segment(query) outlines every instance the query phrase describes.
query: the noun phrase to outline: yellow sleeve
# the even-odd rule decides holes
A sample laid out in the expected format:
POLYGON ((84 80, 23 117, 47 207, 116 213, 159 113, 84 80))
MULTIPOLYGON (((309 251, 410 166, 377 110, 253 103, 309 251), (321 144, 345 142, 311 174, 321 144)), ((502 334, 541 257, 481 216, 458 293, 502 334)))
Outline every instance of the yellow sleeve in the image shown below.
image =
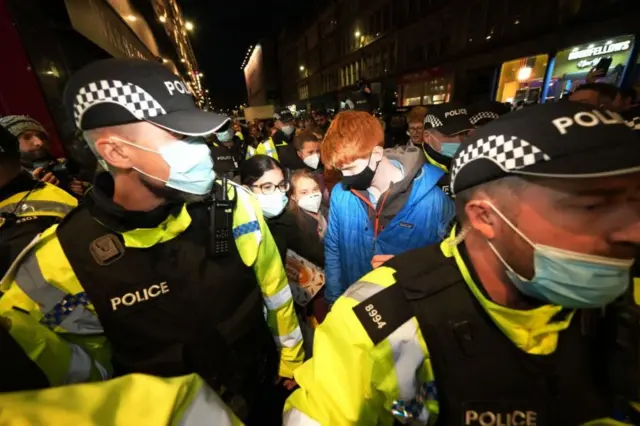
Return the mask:
POLYGON ((314 332, 313 357, 294 373, 300 388, 290 396, 285 405, 285 426, 329 425, 369 425, 390 426, 395 424, 394 411, 407 409, 416 398, 425 392, 424 406, 418 405, 419 413, 410 412, 423 424, 434 420, 439 409, 434 395, 428 392, 429 385, 434 383, 433 375, 427 349, 415 318, 410 318, 375 346, 354 311, 355 307, 380 291, 395 283, 394 270, 387 267, 380 267, 368 274, 352 286, 337 300, 327 318, 314 332))
MULTIPOLYGON (((272 235, 261 213, 258 213, 258 219, 263 237, 258 249, 257 259, 254 265, 254 270, 261 289, 267 310, 267 322, 273 334, 280 352, 280 364, 279 373, 281 377, 293 378, 293 371, 301 365, 304 359, 303 338, 296 313, 293 298, 284 267, 279 252, 272 235)), ((255 201, 255 206, 259 211, 259 205, 255 201)))
POLYGON ((133 374, 105 382, 59 387, 45 390, 15 393, 0 394, 0 424, 8 426, 38 425, 53 424, 71 424, 75 426, 132 425, 164 426, 168 425, 199 426, 205 424, 213 424, 221 426, 241 426, 242 424, 216 394, 195 374, 181 377, 161 378, 138 374, 133 374))
POLYGON ((0 289, 5 293, 0 300, 0 315, 9 319, 9 332, 26 353, 44 372, 52 386, 106 379, 110 376, 110 349, 92 305, 81 303, 84 292, 65 256, 55 234, 56 225, 46 231, 23 251, 0 284, 0 289))
POLYGON ((278 249, 265 221, 258 202, 252 194, 245 189, 236 186, 237 201, 238 205, 234 213, 234 239, 244 263, 253 268, 262 293, 266 311, 267 322, 280 351, 280 364, 279 373, 281 377, 293 378, 293 370, 301 365, 304 359, 304 352, 302 343, 302 333, 298 323, 292 295, 278 249))

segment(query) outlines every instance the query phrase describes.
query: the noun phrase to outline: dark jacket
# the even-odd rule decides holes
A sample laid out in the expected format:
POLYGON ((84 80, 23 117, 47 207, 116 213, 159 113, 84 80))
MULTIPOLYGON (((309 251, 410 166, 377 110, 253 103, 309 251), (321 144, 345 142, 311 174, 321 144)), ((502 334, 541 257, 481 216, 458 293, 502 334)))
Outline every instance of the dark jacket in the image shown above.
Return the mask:
MULTIPOLYGON (((38 234, 59 221, 58 217, 48 216, 35 216, 32 220, 13 222, 8 216, 9 212, 4 212, 6 217, 0 218, 0 275, 4 275, 10 266, 19 254, 33 239, 38 234)), ((40 187, 45 185, 33 179, 29 173, 25 171, 4 187, 0 189, 0 202, 22 192, 26 193, 40 187)))
POLYGON ((214 170, 217 176, 223 176, 229 179, 231 179, 239 173, 239 168, 243 159, 241 142, 235 137, 234 145, 230 148, 219 142, 214 142, 211 147, 212 158, 214 163, 214 170))
POLYGON ((286 264, 286 254, 288 249, 290 249, 319 267, 324 267, 324 247, 317 234, 316 230, 309 232, 310 226, 306 225, 303 227, 294 214, 286 209, 281 215, 267 220, 266 221, 273 236, 284 264, 286 264))

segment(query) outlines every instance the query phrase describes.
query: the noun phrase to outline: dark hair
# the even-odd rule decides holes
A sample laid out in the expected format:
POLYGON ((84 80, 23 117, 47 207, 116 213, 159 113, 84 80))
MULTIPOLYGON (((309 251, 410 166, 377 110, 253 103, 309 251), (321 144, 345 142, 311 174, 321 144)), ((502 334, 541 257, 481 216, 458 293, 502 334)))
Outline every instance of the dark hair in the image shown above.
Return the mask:
POLYGON ((267 172, 271 170, 278 169, 282 170, 280 163, 276 160, 266 155, 256 155, 244 161, 240 169, 240 176, 242 185, 250 186, 254 184, 267 172))
POLYGON ((293 144, 296 150, 301 151, 304 147, 304 142, 319 142, 319 138, 311 131, 304 131, 294 137, 293 144))
POLYGON ((637 99, 637 91, 632 87, 628 87, 624 88, 620 88, 620 94, 622 98, 630 98, 631 102, 631 104, 635 104, 637 99))
POLYGON ((586 90, 591 90, 597 92, 601 96, 605 96, 611 100, 615 100, 615 99, 620 92, 618 88, 614 85, 608 83, 599 82, 589 83, 580 85, 573 93, 586 90))

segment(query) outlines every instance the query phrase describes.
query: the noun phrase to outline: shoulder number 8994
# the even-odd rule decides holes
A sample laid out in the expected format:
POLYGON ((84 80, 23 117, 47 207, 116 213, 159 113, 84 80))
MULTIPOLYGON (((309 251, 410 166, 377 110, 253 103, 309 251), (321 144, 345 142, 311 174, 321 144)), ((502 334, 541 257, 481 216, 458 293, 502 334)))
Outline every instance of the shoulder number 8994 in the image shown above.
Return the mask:
POLYGON ((375 308, 373 304, 368 304, 365 308, 372 320, 376 323, 379 329, 385 328, 386 324, 387 323, 383 321, 381 316, 375 308))

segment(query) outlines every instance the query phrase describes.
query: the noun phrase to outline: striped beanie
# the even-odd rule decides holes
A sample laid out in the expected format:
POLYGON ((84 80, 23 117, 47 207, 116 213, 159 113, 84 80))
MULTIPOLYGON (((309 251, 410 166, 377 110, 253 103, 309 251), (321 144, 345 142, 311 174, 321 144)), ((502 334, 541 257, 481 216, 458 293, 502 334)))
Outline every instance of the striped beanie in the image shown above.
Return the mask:
POLYGON ((42 124, 30 117, 21 115, 9 115, 11 116, 0 117, 0 125, 7 129, 11 133, 15 136, 18 137, 23 133, 27 131, 41 132, 48 136, 48 134, 42 124))

